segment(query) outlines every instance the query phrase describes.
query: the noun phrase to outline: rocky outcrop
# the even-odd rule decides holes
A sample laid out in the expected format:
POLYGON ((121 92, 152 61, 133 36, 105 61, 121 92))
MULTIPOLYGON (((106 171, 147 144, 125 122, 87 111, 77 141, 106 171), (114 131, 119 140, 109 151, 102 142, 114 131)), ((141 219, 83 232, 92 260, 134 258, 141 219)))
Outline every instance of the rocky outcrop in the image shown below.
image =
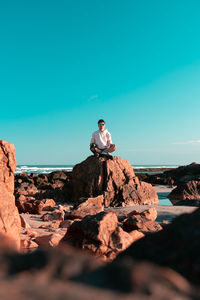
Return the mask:
POLYGON ((117 217, 113 212, 108 213, 102 212, 95 215, 89 215, 84 217, 82 221, 76 221, 69 227, 67 232, 62 241, 62 243, 67 243, 75 247, 86 250, 98 257, 106 259, 113 259, 116 255, 116 254, 125 249, 133 242, 132 236, 125 232, 122 228, 118 226, 118 221, 117 217))
POLYGON ((20 195, 16 200, 16 205, 20 213, 27 213, 27 212, 31 214, 39 214, 43 211, 49 211, 53 210, 55 205, 56 205, 55 201, 52 199, 47 199, 37 200, 33 197, 22 195, 20 195))
POLYGON ((154 221, 156 216, 154 210, 150 209, 141 213, 134 211, 127 217, 120 221, 115 213, 111 212, 101 212, 95 215, 88 215, 81 220, 77 221, 74 221, 72 225, 68 228, 67 232, 62 241, 62 243, 67 243, 77 248, 83 249, 88 251, 98 257, 100 257, 106 260, 111 260, 115 258, 120 252, 125 250, 127 247, 138 239, 142 238, 147 233, 162 230, 162 228, 159 224, 154 221))
POLYGON ((106 157, 95 158, 94 156, 90 156, 84 161, 77 165, 73 168, 72 177, 73 199, 76 203, 81 197, 95 197, 102 194, 104 197, 104 203, 106 207, 111 206, 122 206, 140 204, 158 204, 158 197, 156 192, 150 184, 144 182, 140 182, 136 175, 135 175, 132 167, 129 162, 118 157, 113 157, 113 160, 106 157))
MULTIPOLYGON (((65 298, 70 299, 103 299, 118 300, 123 299, 127 300, 132 299, 159 300, 168 299, 195 300, 199 299, 200 290, 189 282, 188 280, 175 271, 168 267, 162 267, 143 260, 138 261, 130 255, 123 256, 120 254, 117 259, 110 263, 106 264, 99 260, 68 246, 49 248, 45 250, 41 249, 28 254, 15 254, 10 241, 0 238, 0 263, 1 275, 0 279, 1 299, 27 299, 27 295, 31 295, 31 299, 35 300, 40 299, 61 299, 65 298)), ((167 253, 173 257, 173 250, 167 253)), ((163 249, 166 243, 162 243, 163 249)), ((199 249, 195 249, 197 254, 199 249)))
POLYGON ((194 163, 192 163, 192 164, 184 166, 180 166, 180 167, 169 170, 166 171, 160 174, 156 174, 152 175, 150 174, 141 175, 142 180, 154 184, 159 184, 175 186, 179 184, 194 180, 196 181, 200 181, 200 164, 194 163))
POLYGON ((1 140, 0 141, 0 182, 5 188, 9 193, 13 194, 14 192, 14 173, 16 169, 15 150, 15 149, 14 145, 5 141, 1 140))
POLYGON ((44 210, 52 209, 56 202, 67 202, 71 200, 71 184, 70 182, 71 176, 70 172, 62 171, 54 172, 48 174, 29 174, 23 173, 15 175, 15 190, 16 204, 18 208, 20 213, 27 212, 34 214, 40 214, 44 210))
POLYGON ((132 245, 117 257, 116 261, 125 258, 125 257, 130 260, 147 260, 162 266, 167 266, 182 274, 186 278, 196 284, 200 285, 200 262, 199 258, 200 244, 200 208, 199 208, 190 214, 184 214, 178 217, 170 224, 165 226, 163 230, 146 236, 132 245))
POLYGON ((181 200, 198 199, 200 200, 200 181, 187 181, 189 182, 177 184, 179 185, 174 189, 172 191, 168 196, 169 199, 181 200))
POLYGON ((14 240, 18 248, 20 247, 21 222, 18 211, 15 205, 15 198, 13 194, 14 190, 14 172, 16 168, 15 154, 15 150, 14 145, 9 143, 5 141, 0 140, 0 233, 6 234, 9 237, 14 240))

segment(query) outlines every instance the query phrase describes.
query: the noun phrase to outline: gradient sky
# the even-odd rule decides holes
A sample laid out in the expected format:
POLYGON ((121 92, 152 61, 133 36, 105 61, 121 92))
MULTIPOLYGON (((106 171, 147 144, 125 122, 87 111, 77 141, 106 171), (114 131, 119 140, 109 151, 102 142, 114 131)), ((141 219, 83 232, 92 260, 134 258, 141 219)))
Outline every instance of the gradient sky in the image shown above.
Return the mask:
POLYGON ((104 118, 111 133, 113 141, 117 146, 116 154, 134 164, 185 164, 194 161, 200 162, 200 6, 200 0, 169 0, 165 1, 155 0, 46 0, 8 0, 0 2, 0 93, 1 113, 0 118, 1 138, 15 144, 17 164, 74 164, 86 158, 90 153, 88 147, 92 132, 96 130, 98 118, 104 118))

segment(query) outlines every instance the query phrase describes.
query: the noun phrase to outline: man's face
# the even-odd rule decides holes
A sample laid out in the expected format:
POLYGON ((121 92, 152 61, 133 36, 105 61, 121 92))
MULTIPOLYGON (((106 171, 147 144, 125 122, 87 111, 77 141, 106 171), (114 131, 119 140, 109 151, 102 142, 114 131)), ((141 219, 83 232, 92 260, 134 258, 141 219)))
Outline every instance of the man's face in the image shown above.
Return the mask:
POLYGON ((105 129, 105 122, 102 122, 98 123, 99 130, 102 131, 105 129))

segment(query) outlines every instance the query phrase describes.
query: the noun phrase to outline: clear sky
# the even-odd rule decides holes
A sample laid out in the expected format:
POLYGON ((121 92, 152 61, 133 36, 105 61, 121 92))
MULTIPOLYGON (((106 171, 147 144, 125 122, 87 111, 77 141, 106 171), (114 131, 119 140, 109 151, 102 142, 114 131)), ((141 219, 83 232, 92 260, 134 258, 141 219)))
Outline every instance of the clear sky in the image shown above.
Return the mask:
POLYGON ((97 130, 97 122, 99 118, 104 118, 111 133, 113 141, 118 146, 116 154, 134 164, 183 164, 195 161, 200 162, 200 5, 200 0, 170 0, 164 1, 154 0, 51 0, 0 0, 0 97, 1 109, 0 120, 1 138, 15 144, 17 164, 74 164, 84 159, 90 154, 88 145, 93 131, 97 130))

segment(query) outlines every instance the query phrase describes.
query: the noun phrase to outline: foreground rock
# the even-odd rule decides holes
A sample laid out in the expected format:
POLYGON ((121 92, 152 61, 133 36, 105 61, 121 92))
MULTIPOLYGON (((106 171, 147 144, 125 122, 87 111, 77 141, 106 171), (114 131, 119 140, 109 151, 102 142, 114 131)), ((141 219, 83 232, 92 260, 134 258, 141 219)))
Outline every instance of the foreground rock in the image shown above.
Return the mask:
POLYGON ((129 216, 123 218, 121 223, 116 214, 112 212, 102 212, 95 215, 88 215, 81 220, 73 222, 73 224, 69 227, 67 232, 63 239, 61 244, 65 243, 65 242, 77 248, 83 249, 88 251, 97 257, 101 257, 105 260, 112 260, 122 251, 123 251, 134 242, 139 239, 143 237, 147 233, 162 230, 162 228, 159 224, 154 221, 155 216, 156 218, 154 210, 150 209, 150 210, 140 213, 135 211, 129 214, 129 216), (149 219, 146 217, 147 215, 149 219))
POLYGON ((21 220, 17 209, 15 205, 15 198, 13 194, 14 190, 14 172, 16 168, 15 154, 15 150, 14 145, 4 141, 0 140, 0 233, 6 234, 9 237, 14 240, 18 248, 20 247, 21 220))
POLYGON ((119 251, 122 251, 128 247, 133 241, 132 236, 125 232, 122 228, 118 226, 118 221, 117 216, 113 213, 105 213, 103 212, 92 216, 88 215, 81 221, 75 221, 69 228, 65 236, 62 241, 62 243, 66 242, 71 245, 75 247, 83 249, 95 254, 96 257, 100 257, 106 259, 113 259, 119 251))
POLYGON ((200 262, 199 258, 200 244, 200 210, 199 208, 190 214, 184 214, 176 218, 172 223, 173 224, 166 225, 162 231, 148 235, 135 243, 117 257, 118 261, 124 257, 131 259, 147 260, 160 265, 170 267, 181 274, 189 280, 196 284, 200 285, 200 262))
POLYGON ((150 184, 144 182, 140 182, 136 175, 135 175, 132 167, 128 161, 124 160, 119 157, 114 157, 112 161, 106 157, 95 158, 94 156, 91 156, 81 163, 76 165, 73 170, 72 175, 73 199, 76 203, 81 197, 95 197, 103 193, 105 206, 122 206, 138 204, 158 204, 158 197, 156 192, 150 184))
POLYGON ((101 299, 118 300, 123 299, 127 300, 136 299, 149 300, 153 299, 158 300, 169 299, 194 300, 199 298, 199 290, 192 285, 182 276, 171 269, 157 266, 145 261, 139 262, 127 256, 117 260, 107 265, 95 258, 87 256, 74 249, 68 247, 62 248, 53 248, 46 250, 38 250, 30 254, 22 255, 10 252, 6 248, 10 246, 4 242, 4 249, 1 249, 1 257, 0 264, 1 276, 0 281, 1 295, 2 299, 27 299, 27 295, 31 295, 31 299, 101 299))

